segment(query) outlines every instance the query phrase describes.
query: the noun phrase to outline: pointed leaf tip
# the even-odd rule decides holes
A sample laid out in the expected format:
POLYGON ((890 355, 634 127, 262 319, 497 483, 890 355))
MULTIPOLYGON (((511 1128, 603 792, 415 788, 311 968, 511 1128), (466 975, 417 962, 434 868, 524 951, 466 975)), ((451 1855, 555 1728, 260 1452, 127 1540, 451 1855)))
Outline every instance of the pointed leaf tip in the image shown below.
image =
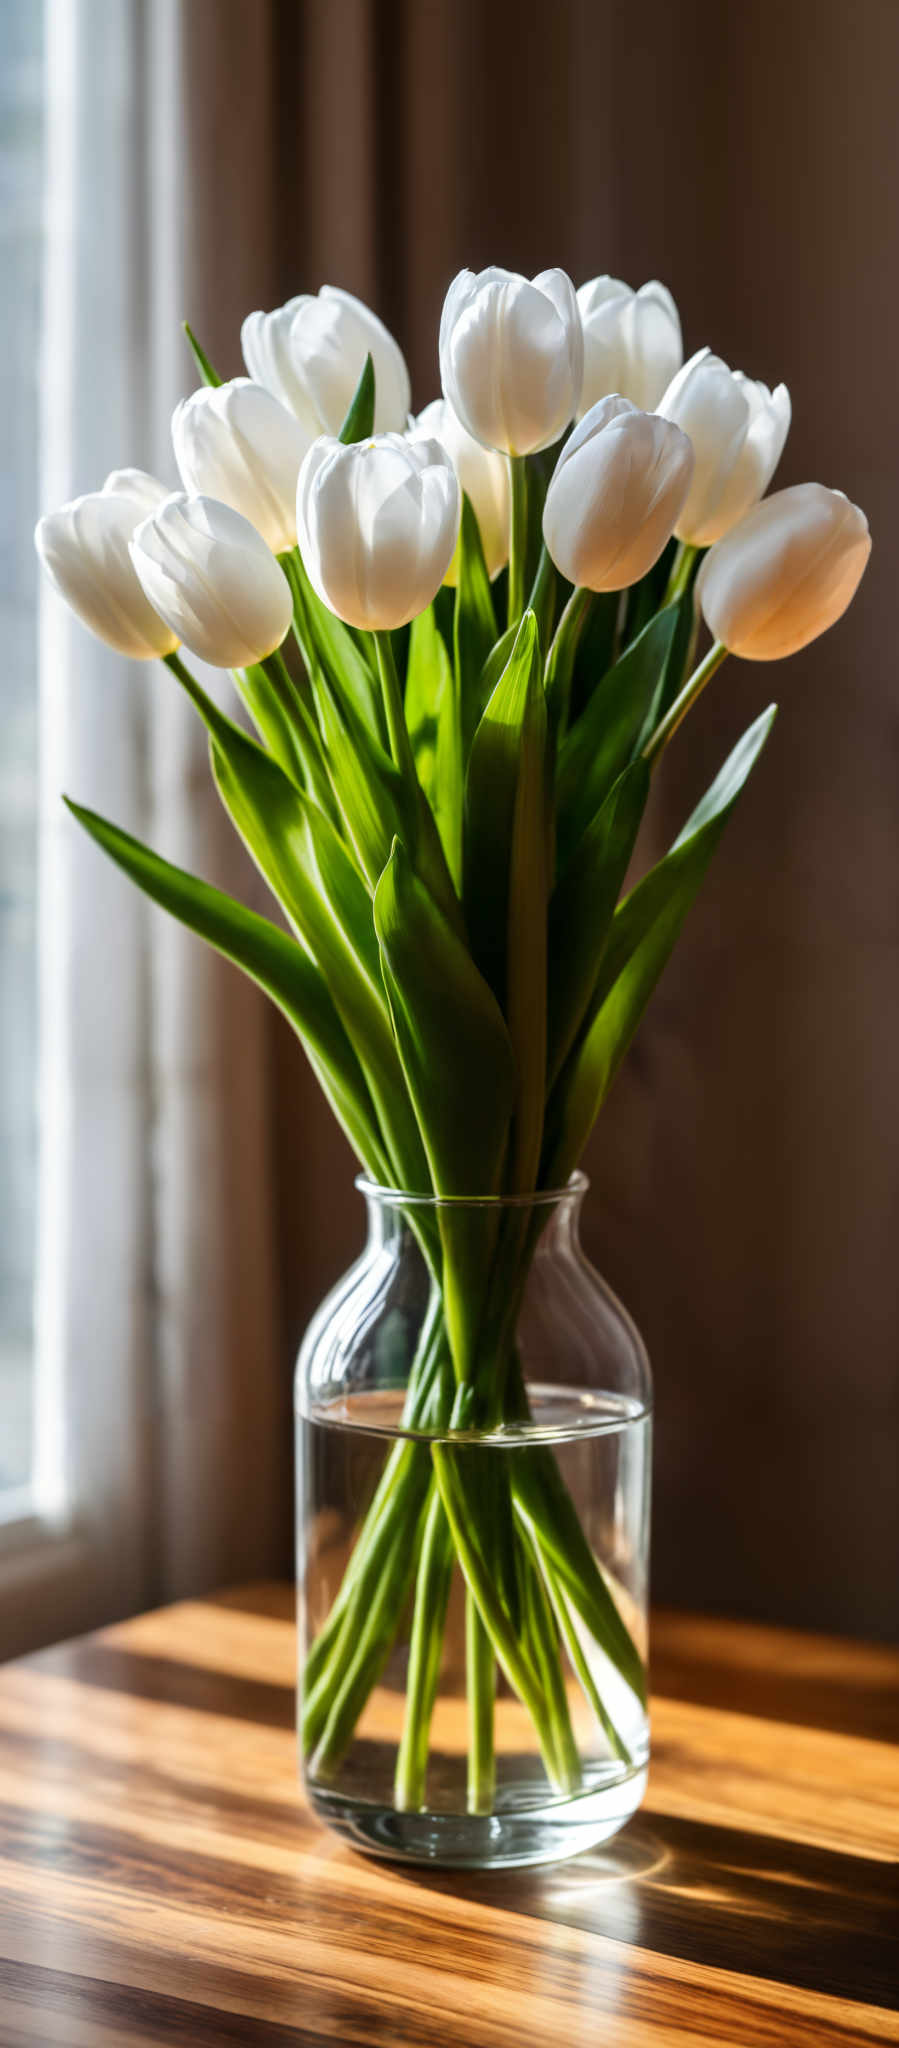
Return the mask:
POLYGON ((216 371, 197 340, 188 322, 185 320, 181 325, 203 383, 209 387, 215 388, 221 385, 223 381, 216 371))
POLYGON ((374 432, 375 390, 375 375, 372 354, 368 352, 358 383, 338 437, 341 443, 345 445, 369 439, 374 432))

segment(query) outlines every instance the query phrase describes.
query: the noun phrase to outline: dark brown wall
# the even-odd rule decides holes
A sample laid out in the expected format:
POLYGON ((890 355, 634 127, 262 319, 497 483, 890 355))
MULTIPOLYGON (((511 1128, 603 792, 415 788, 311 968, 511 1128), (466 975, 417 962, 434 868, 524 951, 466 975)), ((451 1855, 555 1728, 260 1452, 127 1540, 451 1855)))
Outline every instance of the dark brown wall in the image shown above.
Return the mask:
MULTIPOLYGON (((544 6, 525 0, 312 0, 268 9, 273 221, 259 289, 283 295, 330 279, 367 295, 400 336, 412 364, 417 406, 437 392, 435 332, 445 286, 462 264, 565 265, 577 281, 606 269, 636 283, 658 274, 679 299, 688 352, 705 341, 749 372, 791 386, 795 420, 779 479, 839 483, 868 511, 876 543, 870 572, 849 617, 822 642, 781 668, 728 664, 667 761, 646 850, 662 847, 745 722, 775 694, 782 706, 776 733, 604 1115, 591 1150, 587 1245, 641 1323, 657 1370, 658 1408, 655 1587, 658 1598, 874 1633, 897 1625, 899 1258, 899 689, 894 648, 899 442, 897 231, 899 0, 612 0, 544 6)), ((286 1324, 292 1335, 358 1238, 359 1214, 344 1201, 350 1165, 279 1031, 286 1324)))

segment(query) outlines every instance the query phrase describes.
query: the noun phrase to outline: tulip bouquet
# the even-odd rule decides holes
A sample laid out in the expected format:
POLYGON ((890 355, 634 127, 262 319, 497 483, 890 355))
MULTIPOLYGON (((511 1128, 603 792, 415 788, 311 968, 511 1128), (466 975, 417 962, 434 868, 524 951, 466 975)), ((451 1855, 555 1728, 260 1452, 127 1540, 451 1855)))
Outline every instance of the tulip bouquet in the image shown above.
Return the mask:
POLYGON ((527 1415, 514 1329, 535 1237, 524 1198, 567 1182, 773 720, 770 708, 744 734, 665 856, 622 896, 652 778, 683 719, 728 651, 762 661, 798 650, 843 613, 871 547, 865 518, 842 494, 811 483, 764 496, 788 432, 790 402, 703 350, 682 367, 678 312, 665 288, 598 278, 577 291, 557 269, 532 280, 495 269, 458 276, 446 297, 438 342, 443 393, 415 420, 399 346, 362 304, 332 288, 244 322, 245 377, 222 384, 190 334, 203 385, 175 411, 172 434, 182 493, 130 469, 38 524, 37 548, 57 588, 104 640, 134 658, 162 657, 205 725, 216 790, 284 916, 270 922, 73 803, 79 821, 138 885, 257 981, 290 1020, 366 1173, 384 1186, 445 1199, 407 1212, 431 1276, 432 1301, 406 1392, 405 1426, 362 1524, 334 1608, 312 1648, 305 1677, 304 1736, 318 1776, 336 1770, 413 1595, 405 1724, 397 1761, 396 1804, 421 1807, 451 1559, 461 1565, 469 1607, 468 1684, 477 1751, 468 1786, 473 1811, 490 1811, 492 1690, 498 1664, 532 1718, 552 1785, 570 1790, 579 1774, 560 1671, 563 1641, 615 1755, 624 1749, 578 1644, 592 1638, 635 1694, 644 1696, 642 1661, 547 1448, 481 1470, 474 1488, 452 1441, 527 1415), (254 734, 214 703, 178 649, 229 670, 254 734), (696 662, 701 614, 713 643, 696 662))

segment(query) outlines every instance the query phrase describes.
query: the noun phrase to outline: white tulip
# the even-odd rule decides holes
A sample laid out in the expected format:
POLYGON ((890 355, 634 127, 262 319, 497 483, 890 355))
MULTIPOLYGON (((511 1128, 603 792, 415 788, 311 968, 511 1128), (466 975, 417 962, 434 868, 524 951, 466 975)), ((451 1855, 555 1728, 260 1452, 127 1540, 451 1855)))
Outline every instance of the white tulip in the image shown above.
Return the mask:
POLYGON ((101 491, 83 496, 40 519, 35 530, 35 548, 53 584, 85 625, 118 652, 137 659, 148 659, 174 652, 179 639, 149 602, 130 560, 129 544, 136 526, 167 497, 165 486, 140 469, 126 469, 110 473, 101 491))
POLYGON ((676 375, 658 404, 659 413, 679 425, 692 439, 695 457, 693 484, 676 529, 677 538, 698 547, 708 547, 726 534, 763 495, 778 463, 790 425, 791 403, 785 384, 773 390, 732 370, 706 347, 697 352, 676 375))
POLYGON ((688 437, 670 422, 637 409, 627 400, 614 394, 593 406, 569 436, 561 452, 548 489, 544 507, 543 534, 550 557, 573 584, 596 592, 625 589, 642 578, 657 560, 670 537, 690 486, 694 458, 688 437))
POLYGON ((715 639, 736 655, 755 660, 771 660, 789 656, 816 638, 843 614, 855 593, 870 554, 871 542, 866 516, 841 492, 808 482, 776 492, 757 505, 705 556, 696 585, 704 617, 715 639))
MULTIPOLYGON (((423 409, 408 432, 412 441, 431 440, 439 442, 453 464, 461 489, 469 497, 476 515, 489 577, 494 578, 507 563, 509 552, 510 528, 510 493, 508 465, 502 455, 479 442, 470 435, 447 400, 438 398, 423 409)), ((459 564, 457 547, 444 580, 449 585, 454 586, 458 583, 459 564)))
POLYGON ((335 439, 322 437, 312 445, 301 469, 297 497, 298 542, 309 578, 322 601, 346 623, 364 630, 389 630, 407 623, 430 604, 445 577, 456 546, 461 496, 453 464, 443 447, 434 440, 411 441, 389 433, 366 442, 345 446, 335 439))
POLYGON ((251 377, 265 386, 295 415, 310 437, 339 434, 369 353, 372 357, 375 379, 375 431, 403 431, 411 405, 410 377, 401 349, 384 325, 363 302, 340 288, 324 286, 317 295, 300 294, 272 313, 253 312, 242 322, 241 341, 244 360, 251 377))
POLYGON ((150 601, 195 656, 215 666, 240 669, 261 661, 281 645, 292 619, 292 597, 286 577, 260 534, 240 512, 210 497, 173 494, 137 528, 129 548, 134 568, 150 601))
POLYGON ((186 492, 211 496, 229 505, 249 519, 275 554, 293 547, 296 542, 295 512, 297 476, 312 437, 270 391, 248 378, 238 378, 214 388, 202 387, 176 407, 172 420, 172 438, 176 460, 186 492))
POLYGON ((581 415, 605 395, 620 394, 648 412, 656 407, 682 362, 682 340, 678 310, 668 289, 655 279, 635 291, 622 281, 603 274, 582 285, 576 292, 584 336, 584 372, 580 403, 581 415))
POLYGON ((546 270, 529 282, 520 275, 493 266, 477 274, 461 271, 448 290, 441 319, 439 350, 443 393, 471 435, 485 446, 519 457, 541 449, 556 441, 578 409, 583 372, 583 338, 575 290, 562 270, 546 270))

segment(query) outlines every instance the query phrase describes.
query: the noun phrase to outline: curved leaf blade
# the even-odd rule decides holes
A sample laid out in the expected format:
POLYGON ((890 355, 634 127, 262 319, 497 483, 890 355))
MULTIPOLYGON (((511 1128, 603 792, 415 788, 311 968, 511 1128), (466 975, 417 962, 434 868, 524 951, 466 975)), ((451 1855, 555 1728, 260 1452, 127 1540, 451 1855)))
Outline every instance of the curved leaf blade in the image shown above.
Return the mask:
POLYGON ((677 623, 677 606, 669 606, 653 618, 596 688, 577 722, 570 728, 559 757, 557 784, 559 865, 563 866, 601 807, 615 781, 632 758, 648 712, 664 673, 677 623))
POLYGON ((549 910, 547 1084, 551 1087, 562 1067, 584 1019, 599 976, 602 953, 646 805, 650 782, 649 764, 639 758, 624 770, 581 840, 551 898, 549 910))
POLYGON ((494 997, 461 940, 414 871, 404 847, 397 840, 374 896, 374 915, 384 981, 400 1058, 420 1125, 436 1191, 446 1196, 496 1192, 515 1091, 514 1060, 506 1026, 494 997))
POLYGON ((213 886, 170 863, 123 830, 66 797, 67 808, 100 847, 147 896, 237 966, 271 998, 301 1038, 325 1094, 366 1170, 381 1176, 388 1162, 377 1132, 377 1121, 362 1070, 317 965, 298 943, 267 920, 213 886))
POLYGON ((477 687, 482 671, 496 640, 496 622, 490 581, 486 566, 477 518, 468 495, 463 492, 458 548, 459 571, 454 612, 453 643, 454 676, 458 706, 461 757, 464 764, 481 709, 477 687))
POLYGON ((374 431, 375 391, 375 374, 372 355, 368 353, 352 400, 340 430, 338 438, 345 445, 365 440, 371 437, 374 431))
POLYGON ((561 1185, 572 1170, 704 878, 727 821, 764 746, 777 711, 771 705, 745 733, 669 851, 616 910, 585 1030, 561 1075, 548 1111, 551 1134, 545 1170, 547 1185, 561 1185))
POLYGON ((420 783, 433 807, 438 724, 444 691, 452 686, 451 663, 433 604, 413 620, 411 625, 405 687, 405 716, 420 783))
POLYGON ((466 788, 466 906, 474 955, 504 1008, 516 1065, 517 1085, 507 1184, 510 1191, 527 1192, 535 1185, 540 1151, 545 1093, 547 956, 546 949, 548 879, 547 838, 548 801, 547 722, 539 635, 535 615, 528 610, 522 620, 511 657, 488 702, 472 743, 466 788))

